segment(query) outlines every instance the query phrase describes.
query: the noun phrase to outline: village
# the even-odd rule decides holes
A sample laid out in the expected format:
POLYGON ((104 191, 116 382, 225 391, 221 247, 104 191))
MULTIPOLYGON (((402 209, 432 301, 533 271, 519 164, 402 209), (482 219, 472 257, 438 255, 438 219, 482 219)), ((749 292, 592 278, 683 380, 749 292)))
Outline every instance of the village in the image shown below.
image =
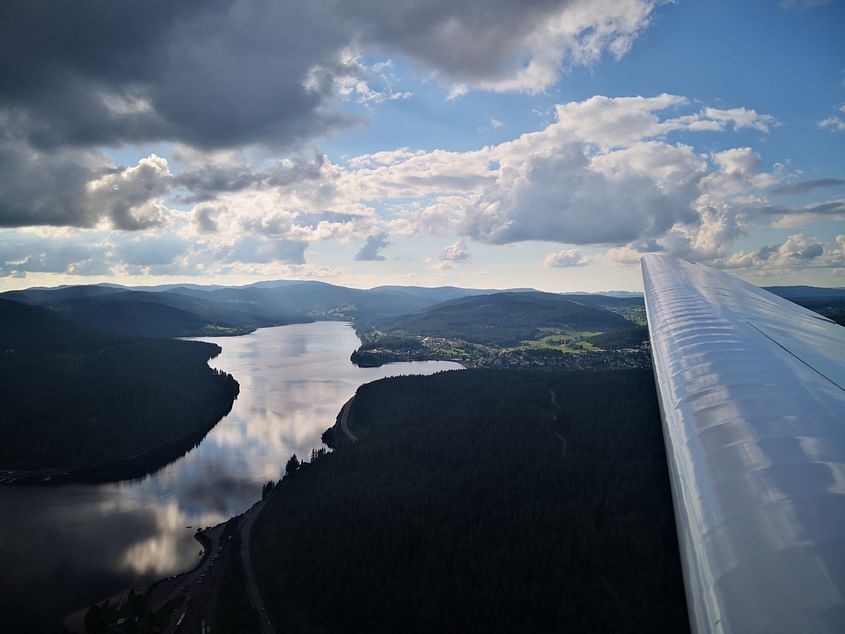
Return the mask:
POLYGON ((387 363, 405 361, 439 360, 454 361, 468 368, 480 367, 489 368, 541 367, 593 370, 601 370, 627 368, 651 368, 650 342, 644 341, 637 347, 610 350, 590 349, 577 342, 569 342, 565 351, 557 347, 529 346, 502 348, 482 345, 451 338, 430 337, 408 338, 406 345, 398 346, 395 341, 381 348, 377 339, 353 352, 351 360, 361 367, 374 367, 387 363))

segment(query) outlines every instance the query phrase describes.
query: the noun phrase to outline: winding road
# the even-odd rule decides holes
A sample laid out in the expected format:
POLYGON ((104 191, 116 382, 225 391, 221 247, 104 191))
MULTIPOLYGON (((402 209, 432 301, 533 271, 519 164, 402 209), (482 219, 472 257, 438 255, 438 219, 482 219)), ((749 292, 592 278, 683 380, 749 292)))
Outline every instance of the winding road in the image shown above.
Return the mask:
POLYGON ((254 575, 250 551, 250 537, 253 524, 267 500, 263 500, 256 504, 248 511, 248 515, 242 523, 240 528, 241 534, 241 558, 244 568, 246 587, 250 602, 258 614, 259 626, 261 634, 275 634, 270 618, 260 594, 254 575))
POLYGON ((354 443, 356 443, 358 439, 349 429, 347 425, 347 421, 350 409, 355 397, 354 394, 343 406, 341 411, 340 418, 341 427, 346 437, 354 443))

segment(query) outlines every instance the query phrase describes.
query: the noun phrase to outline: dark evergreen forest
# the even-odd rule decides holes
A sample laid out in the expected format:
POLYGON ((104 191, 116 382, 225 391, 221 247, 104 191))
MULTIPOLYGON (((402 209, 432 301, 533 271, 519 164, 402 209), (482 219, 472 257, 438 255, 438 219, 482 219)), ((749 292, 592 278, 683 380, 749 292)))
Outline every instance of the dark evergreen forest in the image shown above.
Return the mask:
POLYGON ((208 368, 207 361, 221 350, 215 344, 165 339, 121 337, 79 327, 45 309, 0 299, 0 402, 4 405, 0 421, 0 470, 65 470, 126 459, 176 441, 210 427, 229 410, 239 387, 231 376, 208 368))
POLYGON ((347 423, 359 440, 353 444, 337 425, 324 436, 337 449, 297 468, 276 487, 254 528, 252 546, 258 582, 278 632, 684 632, 688 627, 660 419, 651 372, 638 370, 603 372, 468 370, 430 376, 387 379, 359 387, 347 423))

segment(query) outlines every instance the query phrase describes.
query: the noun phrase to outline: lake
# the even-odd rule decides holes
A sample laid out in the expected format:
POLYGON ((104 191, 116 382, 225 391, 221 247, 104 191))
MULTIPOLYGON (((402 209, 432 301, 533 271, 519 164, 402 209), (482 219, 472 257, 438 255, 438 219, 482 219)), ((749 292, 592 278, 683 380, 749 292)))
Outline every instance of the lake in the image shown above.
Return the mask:
POLYGON ((197 527, 212 526, 244 511, 260 498, 263 483, 280 478, 291 453, 307 459, 312 449, 321 447, 320 434, 333 423, 340 408, 361 384, 384 377, 405 374, 428 374, 461 366, 446 362, 414 362, 390 364, 379 368, 357 368, 348 359, 359 342, 349 323, 320 322, 261 329, 242 337, 202 338, 219 344, 224 351, 209 364, 232 374, 240 384, 240 393, 231 411, 196 447, 176 461, 140 479, 99 485, 23 486, 0 486, 0 624, 8 625, 13 613, 38 614, 44 617, 67 614, 132 587, 141 588, 155 580, 190 568, 196 561, 201 546, 192 538, 197 527))

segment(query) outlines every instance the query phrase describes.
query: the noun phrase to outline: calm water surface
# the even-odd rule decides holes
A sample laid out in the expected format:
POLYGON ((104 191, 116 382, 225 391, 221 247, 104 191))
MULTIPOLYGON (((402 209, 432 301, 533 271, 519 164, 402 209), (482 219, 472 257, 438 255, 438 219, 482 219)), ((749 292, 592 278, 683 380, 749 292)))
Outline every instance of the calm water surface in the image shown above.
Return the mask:
POLYGON ((281 476, 286 459, 293 453, 304 458, 321 445, 320 436, 333 423, 342 404, 365 382, 401 374, 425 374, 461 367, 447 362, 398 363, 378 368, 357 368, 349 362, 350 353, 359 343, 350 325, 338 322, 321 322, 262 329, 243 337, 204 339, 220 344, 224 351, 210 364, 231 373, 240 383, 240 394, 230 414, 207 435, 200 445, 173 463, 139 480, 99 485, 67 485, 56 487, 0 486, 0 607, 12 604, 46 613, 65 614, 133 586, 139 588, 158 578, 191 568, 198 556, 199 545, 192 537, 196 527, 214 525, 244 511, 260 497, 262 483, 281 476))

